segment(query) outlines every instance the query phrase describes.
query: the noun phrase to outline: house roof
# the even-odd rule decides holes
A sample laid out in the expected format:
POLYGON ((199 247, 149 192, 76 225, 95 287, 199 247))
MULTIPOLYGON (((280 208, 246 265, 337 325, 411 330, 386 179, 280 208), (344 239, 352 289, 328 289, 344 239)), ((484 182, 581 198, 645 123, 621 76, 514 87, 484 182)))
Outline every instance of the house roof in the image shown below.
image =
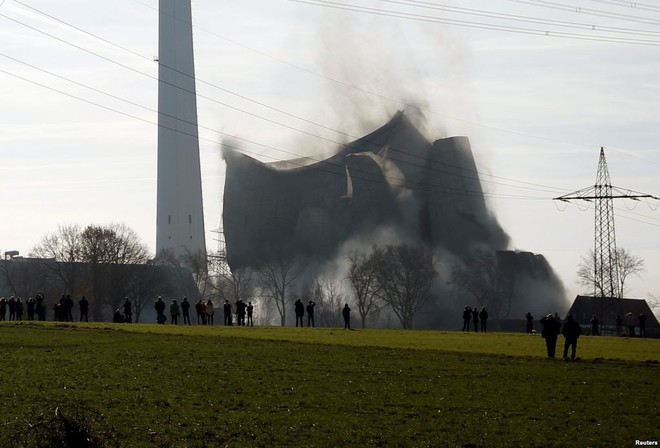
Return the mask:
POLYGON ((578 295, 572 305, 568 312, 581 324, 588 324, 591 319, 595 314, 601 325, 615 325, 617 316, 624 317, 627 313, 631 313, 636 317, 642 314, 646 314, 646 328, 660 328, 660 324, 645 299, 601 297, 584 296, 578 295))

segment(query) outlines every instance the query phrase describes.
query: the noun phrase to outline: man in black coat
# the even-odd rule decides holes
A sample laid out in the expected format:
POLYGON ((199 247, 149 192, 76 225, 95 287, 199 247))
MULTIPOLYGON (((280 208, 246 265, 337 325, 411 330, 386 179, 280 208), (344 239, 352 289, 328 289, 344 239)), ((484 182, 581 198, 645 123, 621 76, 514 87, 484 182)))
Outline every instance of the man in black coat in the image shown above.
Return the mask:
POLYGON ((568 359, 567 356, 569 345, 571 348, 571 359, 574 360, 576 356, 576 351, 577 341, 581 333, 581 328, 579 324, 578 324, 570 314, 567 316, 567 320, 564 324, 562 331, 563 336, 565 337, 565 341, 563 354, 564 360, 568 359))
POLYGON ((547 355, 550 359, 555 357, 556 345, 557 338, 560 332, 561 324, 557 322, 551 313, 546 316, 539 320, 543 326, 542 333, 542 337, 545 339, 547 351, 547 355))
POLYGON ((304 326, 303 321, 304 314, 305 310, 304 306, 300 299, 297 299, 295 303, 296 326, 297 328, 299 323, 301 328, 304 326))

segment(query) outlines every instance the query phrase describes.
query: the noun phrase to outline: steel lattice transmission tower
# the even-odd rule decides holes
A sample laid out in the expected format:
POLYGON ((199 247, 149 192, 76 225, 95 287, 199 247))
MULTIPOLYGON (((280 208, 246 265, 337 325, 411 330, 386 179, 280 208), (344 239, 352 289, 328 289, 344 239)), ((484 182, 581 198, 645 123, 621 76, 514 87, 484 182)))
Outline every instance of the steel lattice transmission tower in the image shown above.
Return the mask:
POLYGON ((616 242, 613 200, 626 198, 636 200, 643 198, 658 199, 653 196, 612 186, 603 146, 601 149, 595 185, 553 199, 567 202, 574 200, 594 201, 595 208, 594 258, 593 262, 594 272, 594 297, 606 297, 621 298, 623 294, 620 278, 616 242))

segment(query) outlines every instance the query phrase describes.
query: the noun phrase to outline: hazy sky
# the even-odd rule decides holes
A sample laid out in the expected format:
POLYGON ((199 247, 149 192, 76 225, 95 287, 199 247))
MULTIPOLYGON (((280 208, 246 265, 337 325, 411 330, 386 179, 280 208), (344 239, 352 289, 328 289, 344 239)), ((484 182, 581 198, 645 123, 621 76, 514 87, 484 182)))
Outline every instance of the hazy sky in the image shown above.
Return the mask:
MULTIPOLYGON (((470 138, 490 207, 512 239, 512 248, 544 254, 563 279, 569 296, 590 290, 577 286, 575 272, 579 260, 593 245, 594 208, 588 204, 566 206, 550 199, 594 184, 600 146, 605 146, 613 185, 660 196, 660 3, 599 0, 379 1, 192 0, 206 232, 209 249, 217 248, 215 229, 220 227, 224 166, 218 153, 222 140, 266 161, 328 152, 347 139, 363 135, 385 123, 396 110, 418 106, 427 119, 426 134, 431 139, 460 134, 470 138)), ((59 224, 105 224, 124 221, 155 250, 157 98, 158 0, 87 1, 0 0, 0 252, 16 249, 25 256, 44 234, 53 232, 59 224)), ((639 279, 630 279, 631 297, 660 296, 660 210, 657 203, 616 201, 617 244, 646 259, 647 269, 639 279)))

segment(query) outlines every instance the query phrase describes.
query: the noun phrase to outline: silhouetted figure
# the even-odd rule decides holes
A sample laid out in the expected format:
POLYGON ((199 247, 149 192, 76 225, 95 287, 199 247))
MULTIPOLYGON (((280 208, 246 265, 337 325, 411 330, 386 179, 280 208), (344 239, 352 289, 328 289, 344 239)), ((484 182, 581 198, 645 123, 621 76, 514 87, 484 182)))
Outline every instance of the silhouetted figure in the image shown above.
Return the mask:
POLYGON ((225 300, 223 307, 224 323, 224 325, 229 326, 233 325, 232 324, 232 318, 231 313, 232 315, 231 305, 229 301, 225 300))
POLYGON ((476 306, 472 308, 472 316, 474 331, 477 332, 478 332, 479 317, 479 312, 476 306))
POLYGON ((38 293, 35 298, 36 300, 36 308, 35 306, 37 316, 40 321, 45 321, 46 319, 46 309, 44 301, 45 299, 44 295, 42 293, 38 293))
POLYGON ((564 359, 568 359, 567 356, 569 345, 571 348, 571 359, 575 361, 576 353, 577 341, 581 333, 581 328, 579 324, 575 321, 573 317, 569 314, 566 321, 563 326, 562 333, 565 338, 563 357, 564 359))
POLYGON ((35 310, 36 300, 32 298, 28 298, 26 301, 27 317, 28 321, 33 321, 34 319, 35 310))
POLYGON ((481 324, 481 331, 483 332, 487 332, 487 322, 489 315, 487 311, 485 305, 481 310, 479 314, 479 316, 481 324))
POLYGON ((594 314, 591 319, 590 321, 591 325, 591 335, 596 336, 600 335, 599 326, 599 321, 596 315, 594 314))
POLYGON ((83 295, 80 301, 79 300, 80 320, 82 323, 83 319, 87 322, 88 322, 88 318, 89 302, 83 295))
POLYGON ((620 315, 617 315, 615 322, 617 336, 621 336, 622 334, 622 329, 623 323, 622 319, 620 315))
POLYGON ((12 296, 9 300, 7 305, 9 310, 9 321, 15 321, 16 319, 16 300, 14 296, 12 296))
POLYGON ((543 327, 542 332, 542 336, 545 340, 547 351, 547 355, 550 359, 555 357, 556 345, 557 338, 560 332, 561 326, 553 317, 551 313, 539 320, 543 327))
POLYGON ((631 311, 625 315, 626 323, 628 330, 628 336, 630 337, 634 337, 635 335, 635 319, 631 311))
POLYGON ((197 300, 199 301, 195 304, 195 308, 197 316, 197 325, 203 324, 204 322, 203 312, 202 307, 202 300, 197 300))
POLYGON ((462 331, 469 331, 470 324, 471 318, 472 317, 471 310, 469 306, 465 306, 463 313, 463 326, 462 331))
POLYGON ((184 297, 182 302, 180 306, 183 319, 183 324, 186 325, 191 325, 190 320, 189 314, 190 302, 189 303, 187 297, 184 297))
POLYGON ((23 320, 23 304, 20 298, 17 298, 16 301, 15 305, 16 309, 16 320, 20 320, 19 321, 23 320))
POLYGON ((202 317, 202 323, 203 325, 207 325, 208 322, 207 307, 206 303, 202 300, 200 298, 200 306, 202 317))
POLYGON ((7 306, 7 300, 3 297, 1 298, 0 299, 0 321, 4 321, 6 320, 7 306))
POLYGON ((209 299, 206 303, 206 311, 207 321, 208 325, 213 325, 214 323, 214 306, 213 302, 209 299))
POLYGON ((533 317, 530 312, 528 312, 525 314, 526 324, 526 333, 528 334, 532 334, 533 330, 533 317))
POLYGON ((53 320, 56 321, 60 321, 61 319, 60 314, 61 316, 61 309, 60 311, 61 305, 59 302, 56 302, 53 306, 53 320))
POLYGON ((315 327, 314 314, 314 308, 316 304, 312 301, 310 300, 306 308, 307 313, 308 317, 308 327, 315 327))
POLYGON ((65 316, 64 320, 68 322, 73 322, 74 320, 72 311, 74 306, 74 302, 69 294, 67 294, 64 298, 63 308, 65 315, 65 316))
POLYGON ((128 297, 126 297, 123 305, 125 320, 125 322, 130 323, 132 323, 132 305, 128 297))
POLYGON ((344 323, 345 323, 344 329, 351 329, 350 324, 350 314, 351 310, 347 303, 346 303, 342 311, 342 315, 344 319, 344 323))
POLYGON ((121 313, 120 309, 119 308, 115 310, 113 317, 113 323, 123 323, 125 320, 124 316, 121 313))
POLYGON ((253 326, 253 312, 254 308, 251 302, 250 301, 247 307, 247 323, 249 326, 253 326))
POLYGON ((301 326, 299 327, 304 327, 303 320, 305 310, 305 308, 303 304, 300 299, 297 299, 294 304, 294 309, 296 321, 296 327, 301 326))
POLYGON ((645 337, 646 333, 645 332, 646 316, 644 313, 640 313, 638 317, 639 323, 639 333, 640 337, 645 337))
POLYGON ((245 326, 246 306, 242 299, 239 299, 236 305, 237 323, 240 326, 245 326))
POLYGON ((180 308, 176 300, 177 299, 173 299, 170 306, 171 323, 177 325, 178 323, 178 317, 180 314, 180 308))
POLYGON ((160 324, 164 324, 166 320, 165 314, 164 313, 166 305, 163 301, 161 296, 159 296, 154 306, 155 309, 157 314, 157 323, 160 324))

